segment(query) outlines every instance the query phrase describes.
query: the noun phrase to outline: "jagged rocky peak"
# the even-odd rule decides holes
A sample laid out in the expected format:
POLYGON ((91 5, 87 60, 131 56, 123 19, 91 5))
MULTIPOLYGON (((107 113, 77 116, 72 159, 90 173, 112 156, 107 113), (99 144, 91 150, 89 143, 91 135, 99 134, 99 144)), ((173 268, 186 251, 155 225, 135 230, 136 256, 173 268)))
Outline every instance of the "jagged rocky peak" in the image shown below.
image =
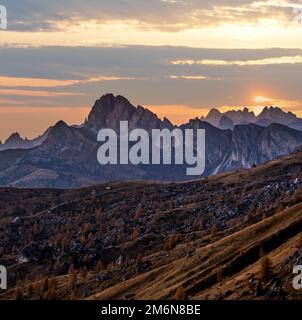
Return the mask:
POLYGON ((102 96, 99 100, 96 101, 90 113, 89 113, 87 121, 85 123, 85 127, 96 129, 99 129, 105 127, 112 127, 110 121, 114 121, 114 119, 121 118, 126 118, 130 116, 134 113, 136 108, 125 98, 119 95, 115 96, 112 94, 107 94, 102 96))
POLYGON ((298 118, 295 114, 291 112, 287 112, 283 110, 279 107, 273 106, 266 106, 259 115, 256 116, 254 112, 250 110, 246 107, 240 110, 230 110, 225 112, 221 112, 216 109, 212 109, 207 116, 208 117, 202 118, 206 121, 217 127, 224 129, 226 124, 226 119, 222 117, 226 116, 232 121, 234 125, 240 124, 244 124, 253 123, 266 127, 273 123, 278 123, 283 124, 295 129, 302 130, 302 120, 298 118))
POLYGON ((258 118, 261 119, 269 119, 273 122, 278 122, 282 124, 289 124, 289 123, 294 121, 297 120, 297 116, 291 112, 286 112, 282 110, 282 109, 278 107, 270 106, 271 107, 266 106, 259 115, 258 118))
POLYGON ((244 108, 242 111, 240 109, 239 112, 242 113, 243 117, 249 117, 254 118, 256 117, 254 111, 250 111, 249 108, 245 107, 244 108))
POLYGON ((163 126, 166 128, 170 128, 174 127, 174 126, 170 120, 168 118, 164 117, 163 122, 163 126))
POLYGON ((0 151, 12 149, 30 149, 35 147, 43 143, 47 137, 51 127, 50 128, 46 130, 43 134, 32 140, 31 140, 26 137, 23 139, 18 132, 14 133, 6 140, 4 144, 0 143, 0 151))
POLYGON ((29 141, 22 138, 19 133, 15 132, 16 133, 11 134, 8 138, 4 143, 5 144, 0 143, 0 151, 2 151, 8 149, 21 149, 28 145, 29 143, 29 141))
POLYGON ((49 130, 48 135, 46 141, 49 144, 53 143, 57 144, 67 140, 72 137, 72 130, 63 120, 59 121, 49 130))
POLYGON ((289 114, 285 112, 279 107, 269 106, 271 107, 265 107, 262 112, 262 114, 274 115, 278 115, 289 114))
POLYGON ((272 106, 268 107, 269 106, 265 106, 262 111, 259 115, 259 117, 263 117, 278 113, 282 112, 282 110, 281 109, 276 107, 276 108, 272 106))
POLYGON ((69 126, 62 120, 58 121, 51 129, 50 132, 52 132, 56 130, 62 130, 69 129, 69 126))
POLYGON ((219 122, 219 121, 223 115, 218 109, 214 108, 212 108, 209 112, 206 117, 201 117, 201 120, 204 121, 208 122, 215 126, 218 126, 219 122))
POLYGON ((241 112, 247 114, 254 114, 254 112, 249 110, 249 108, 248 107, 244 107, 242 110, 238 110, 236 111, 241 112))
POLYGON ((215 119, 220 118, 222 114, 221 113, 218 109, 214 108, 212 108, 209 112, 206 118, 209 119, 215 119))
POLYGON ((136 128, 143 128, 148 130, 154 128, 168 126, 172 126, 171 123, 166 120, 162 121, 153 113, 149 110, 141 106, 136 107, 130 103, 128 99, 120 95, 116 96, 112 94, 106 94, 96 101, 85 123, 84 127, 91 130, 96 131, 103 128, 111 128, 118 131, 120 121, 129 121, 129 129, 136 128))
POLYGON ((18 142, 22 142, 23 140, 18 132, 14 132, 16 133, 11 134, 7 140, 6 139, 5 144, 10 144, 18 142))

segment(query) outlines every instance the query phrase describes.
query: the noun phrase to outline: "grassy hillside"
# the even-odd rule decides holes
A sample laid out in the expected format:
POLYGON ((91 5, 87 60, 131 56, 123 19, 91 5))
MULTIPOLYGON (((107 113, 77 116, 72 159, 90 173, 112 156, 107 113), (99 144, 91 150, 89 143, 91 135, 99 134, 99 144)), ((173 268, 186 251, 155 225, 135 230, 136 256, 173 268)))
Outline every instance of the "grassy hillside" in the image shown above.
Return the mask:
POLYGON ((1 299, 13 299, 17 297, 27 299, 162 299, 166 298, 217 299, 301 299, 301 293, 292 289, 293 265, 302 264, 302 173, 302 151, 291 155, 248 170, 241 170, 208 178, 178 183, 134 182, 118 182, 74 190, 36 189, 20 189, 6 188, 0 189, 0 263, 8 267, 10 290, 0 295, 1 299))

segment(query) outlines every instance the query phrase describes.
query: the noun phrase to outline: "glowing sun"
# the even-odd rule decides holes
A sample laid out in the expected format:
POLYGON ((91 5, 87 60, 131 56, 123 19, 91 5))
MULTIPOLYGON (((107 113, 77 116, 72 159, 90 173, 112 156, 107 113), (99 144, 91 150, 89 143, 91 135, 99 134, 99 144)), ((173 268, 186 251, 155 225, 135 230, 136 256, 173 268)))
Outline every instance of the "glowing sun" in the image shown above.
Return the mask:
POLYGON ((259 103, 267 103, 272 102, 272 99, 268 98, 269 97, 259 96, 255 96, 254 98, 254 102, 259 103))

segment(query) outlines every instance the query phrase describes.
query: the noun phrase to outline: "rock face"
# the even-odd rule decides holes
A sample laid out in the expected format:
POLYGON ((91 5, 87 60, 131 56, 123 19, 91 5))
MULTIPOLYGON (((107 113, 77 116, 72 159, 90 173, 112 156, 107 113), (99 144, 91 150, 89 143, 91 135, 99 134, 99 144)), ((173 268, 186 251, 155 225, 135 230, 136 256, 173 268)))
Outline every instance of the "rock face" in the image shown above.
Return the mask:
POLYGON ((172 128, 173 126, 167 119, 161 120, 155 114, 141 106, 135 107, 125 98, 121 96, 114 96, 111 94, 107 94, 96 101, 96 102, 92 109, 84 126, 87 129, 95 132, 103 128, 110 128, 119 131, 119 121, 129 121, 129 129, 140 128, 150 131, 153 129, 162 128, 172 128))
MULTIPOLYGON (((12 146, 11 150, 4 150, 0 152, 0 186, 74 188, 102 182, 120 180, 155 180, 170 181, 189 179, 186 175, 186 165, 125 165, 101 166, 97 161, 97 150, 99 146, 96 140, 97 131, 103 128, 111 128, 118 131, 120 120, 128 120, 130 130, 136 128, 142 128, 150 131, 157 128, 174 128, 173 124, 167 119, 161 120, 152 112, 140 106, 135 107, 124 97, 108 94, 97 100, 83 126, 77 127, 68 125, 62 121, 47 130, 43 136, 31 141, 31 148, 19 148, 28 140, 24 140, 16 133, 0 147, 12 146)), ((181 126, 180 129, 206 129, 206 167, 205 176, 240 168, 250 168, 255 164, 259 164, 293 152, 302 145, 302 132, 281 124, 272 123, 267 126, 261 126, 248 121, 256 116, 245 108, 242 112, 232 111, 223 116, 218 110, 212 110, 210 114, 211 121, 218 121, 224 129, 219 128, 205 121, 194 119, 181 126), (239 121, 245 124, 235 124, 239 121)), ((269 122, 273 117, 283 121, 287 116, 290 122, 295 116, 288 114, 284 115, 282 110, 272 110, 268 108, 263 114, 269 122)))
POLYGON ((286 113, 282 111, 283 110, 277 107, 265 107, 258 117, 260 119, 267 119, 271 121, 272 122, 284 124, 288 124, 297 120, 297 118, 294 114, 290 112, 286 113))
POLYGON ((232 129, 234 124, 232 120, 226 116, 223 116, 219 121, 218 127, 224 130, 227 129, 232 129))
POLYGON ((17 149, 21 147, 25 142, 25 140, 23 140, 19 134, 20 133, 13 133, 5 142, 6 147, 12 149, 17 149))
POLYGON ((215 126, 218 126, 219 122, 223 115, 220 111, 214 108, 210 110, 206 118, 204 118, 200 119, 208 122, 215 126))
POLYGON ((205 121, 197 120, 191 120, 188 125, 184 125, 183 128, 194 128, 205 129, 206 133, 206 175, 212 175, 218 173, 241 168, 250 168, 255 164, 260 164, 293 152, 302 144, 302 132, 295 130, 283 125, 277 124, 272 124, 267 127, 262 127, 254 124, 238 125, 234 126, 233 130, 222 130, 211 125, 205 121))

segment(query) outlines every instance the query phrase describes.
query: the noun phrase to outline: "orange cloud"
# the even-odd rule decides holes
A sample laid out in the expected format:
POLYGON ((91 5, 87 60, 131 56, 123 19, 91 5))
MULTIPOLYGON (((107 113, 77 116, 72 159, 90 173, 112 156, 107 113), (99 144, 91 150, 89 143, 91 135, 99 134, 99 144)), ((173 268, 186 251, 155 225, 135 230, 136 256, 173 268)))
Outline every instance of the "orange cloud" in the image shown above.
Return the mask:
POLYGON ((59 92, 41 91, 33 90, 24 90, 6 89, 0 89, 0 94, 5 95, 21 96, 40 97, 50 97, 69 96, 75 96, 84 95, 84 93, 61 92, 59 92))
POLYGON ((67 80, 49 79, 31 78, 9 77, 0 76, 0 86, 4 87, 59 87, 72 86, 72 85, 88 83, 104 81, 130 80, 132 80, 135 78, 126 77, 108 76, 104 76, 92 77, 87 79, 81 80, 67 80))
POLYGON ((188 76, 182 75, 180 76, 169 76, 170 79, 180 80, 178 79, 187 80, 206 80, 211 78, 207 78, 209 77, 198 75, 200 76, 188 76))
POLYGON ((176 65, 203 65, 224 66, 236 65, 239 66, 256 66, 276 64, 294 64, 298 63, 301 64, 302 62, 302 56, 298 55, 296 56, 287 56, 270 58, 250 60, 217 60, 213 59, 195 60, 175 60, 171 61, 171 64, 176 65))

